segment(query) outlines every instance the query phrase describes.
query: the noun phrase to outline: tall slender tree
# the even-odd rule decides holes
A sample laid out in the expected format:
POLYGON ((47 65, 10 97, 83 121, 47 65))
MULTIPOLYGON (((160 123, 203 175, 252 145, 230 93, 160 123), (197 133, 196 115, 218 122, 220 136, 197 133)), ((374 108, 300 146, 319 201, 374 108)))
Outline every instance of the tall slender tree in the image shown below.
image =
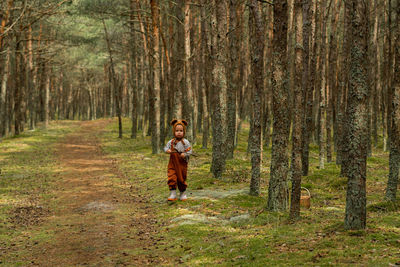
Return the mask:
POLYGON ((326 55, 326 35, 327 23, 325 17, 327 12, 326 7, 327 4, 326 1, 322 0, 320 8, 320 17, 321 35, 319 60, 319 77, 320 81, 319 106, 319 159, 319 168, 323 170, 325 165, 326 151, 326 108, 327 104, 326 87, 326 77, 327 79, 326 70, 327 70, 326 61, 327 56, 326 55))
POLYGON ((212 16, 211 26, 212 30, 212 52, 214 59, 214 67, 212 72, 213 106, 212 118, 213 142, 213 147, 211 171, 215 177, 220 178, 225 169, 226 153, 225 145, 226 139, 226 104, 227 82, 226 68, 227 64, 227 9, 225 1, 214 0, 214 10, 211 12, 216 12, 212 16))
POLYGON ((137 83, 133 82, 138 80, 137 69, 136 70, 138 53, 137 54, 136 39, 135 18, 135 0, 130 0, 130 19, 129 23, 130 29, 130 44, 131 50, 129 54, 130 58, 129 66, 130 66, 129 72, 130 82, 129 86, 132 88, 132 94, 131 99, 132 111, 131 115, 132 119, 131 138, 136 138, 137 134, 137 103, 138 105, 137 96, 137 83))
POLYGON ((303 66, 304 68, 303 59, 304 61, 303 52, 303 0, 295 0, 294 7, 294 13, 295 17, 294 21, 295 25, 295 33, 296 39, 295 50, 295 69, 294 94, 293 93, 294 101, 293 117, 292 150, 291 168, 292 172, 292 186, 290 212, 290 218, 294 220, 300 217, 300 202, 301 186, 302 166, 301 162, 302 148, 302 123, 304 115, 304 99, 303 84, 302 80, 303 76, 303 66))
POLYGON ((312 132, 312 118, 313 100, 315 65, 315 56, 311 54, 311 45, 312 19, 313 15, 312 8, 312 0, 306 0, 303 5, 303 46, 304 50, 303 53, 304 58, 303 62, 304 66, 303 71, 304 76, 303 79, 303 86, 305 103, 304 110, 304 120, 302 132, 302 173, 305 177, 308 175, 309 165, 309 147, 310 139, 312 132))
POLYGON ((152 150, 153 154, 159 153, 160 149, 160 89, 160 65, 159 42, 159 28, 160 22, 159 7, 158 0, 151 0, 151 4, 152 24, 153 29, 152 33, 153 39, 153 53, 152 68, 153 86, 154 108, 153 113, 155 117, 152 119, 154 120, 152 136, 152 150))
POLYGON ((261 11, 257 0, 249 0, 250 12, 249 26, 251 35, 250 34, 251 56, 251 85, 253 91, 252 102, 253 114, 251 124, 252 122, 252 135, 250 139, 251 143, 250 147, 251 151, 252 173, 250 188, 250 195, 259 195, 260 191, 260 171, 262 154, 261 156, 261 137, 262 103, 262 97, 264 90, 264 33, 264 24, 263 24, 261 11))
POLYGON ((230 0, 229 3, 229 21, 230 19, 229 26, 229 64, 230 62, 228 75, 229 83, 228 81, 227 104, 227 140, 226 144, 227 150, 227 158, 229 159, 233 158, 233 154, 235 145, 236 131, 236 114, 237 90, 239 83, 240 68, 237 67, 240 59, 239 46, 239 39, 238 32, 240 31, 239 22, 238 11, 241 4, 239 0, 230 0))
POLYGON ((350 31, 347 37, 351 42, 350 65, 350 79, 348 95, 347 118, 348 116, 347 146, 348 156, 346 165, 347 169, 346 173, 348 178, 346 202, 345 227, 349 229, 363 229, 366 225, 366 169, 368 129, 368 114, 369 90, 367 82, 368 42, 368 1, 351 0, 350 5, 346 5, 351 19, 349 27, 350 31))
POLYGON ((188 1, 183 1, 184 3, 184 56, 184 77, 185 85, 182 92, 184 96, 183 111, 183 117, 187 120, 189 124, 187 130, 187 137, 194 143, 193 137, 195 136, 194 131, 195 131, 194 126, 194 119, 193 103, 194 99, 193 88, 191 62, 191 41, 190 26, 191 22, 190 19, 191 15, 190 2, 188 1))
POLYGON ((387 29, 387 38, 386 36, 387 44, 387 54, 386 52, 387 57, 385 69, 386 73, 386 92, 387 90, 386 106, 387 110, 386 115, 386 121, 387 141, 390 150, 391 140, 391 130, 392 118, 391 120, 392 112, 392 74, 393 61, 392 38, 392 0, 387 0, 387 12, 385 12, 387 17, 387 21, 386 25, 387 29))
POLYGON ((273 59, 273 76, 272 80, 273 92, 273 127, 272 144, 271 167, 271 176, 269 182, 267 209, 271 210, 286 210, 288 203, 288 188, 287 184, 288 166, 288 154, 287 156, 290 123, 289 118, 289 98, 287 64, 287 46, 288 4, 286 0, 278 0, 274 2, 274 14, 273 59))
POLYGON ((202 0, 203 7, 202 7, 200 12, 201 20, 201 48, 202 58, 201 56, 202 64, 202 68, 200 68, 203 86, 201 86, 202 108, 203 133, 202 144, 202 148, 207 148, 208 144, 209 130, 210 126, 209 111, 209 99, 208 94, 210 86, 210 72, 206 70, 212 67, 211 57, 209 43, 209 30, 210 26, 207 19, 206 14, 207 0, 202 0))
POLYGON ((9 73, 10 54, 10 50, 7 46, 5 53, 6 51, 6 56, 5 61, 3 67, 3 71, 1 84, 0 91, 0 136, 4 136, 6 132, 6 123, 7 111, 6 102, 7 92, 7 88, 9 73))
POLYGON ((397 190, 399 177, 400 161, 400 75, 397 74, 400 72, 400 3, 398 0, 396 12, 397 26, 395 30, 394 59, 395 63, 394 72, 396 74, 393 78, 392 101, 391 129, 390 140, 389 171, 389 176, 386 191, 386 197, 388 200, 395 201, 396 199, 397 190))

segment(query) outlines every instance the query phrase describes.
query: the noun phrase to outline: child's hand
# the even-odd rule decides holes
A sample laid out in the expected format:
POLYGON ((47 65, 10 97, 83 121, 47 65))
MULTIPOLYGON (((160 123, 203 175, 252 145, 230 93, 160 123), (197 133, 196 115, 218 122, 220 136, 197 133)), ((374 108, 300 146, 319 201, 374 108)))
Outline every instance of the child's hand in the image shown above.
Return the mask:
POLYGON ((169 149, 165 152, 169 154, 172 152, 171 149, 169 149))
POLYGON ((186 155, 184 154, 186 153, 182 153, 181 152, 180 157, 184 159, 186 155))

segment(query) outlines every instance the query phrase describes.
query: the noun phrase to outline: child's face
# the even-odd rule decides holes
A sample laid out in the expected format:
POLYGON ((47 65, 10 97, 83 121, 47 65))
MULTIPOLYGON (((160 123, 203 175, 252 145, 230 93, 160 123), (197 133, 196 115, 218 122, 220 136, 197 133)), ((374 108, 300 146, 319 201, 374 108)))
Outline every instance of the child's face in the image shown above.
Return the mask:
POLYGON ((182 125, 177 125, 175 128, 175 137, 178 138, 182 138, 184 134, 183 127, 182 125))

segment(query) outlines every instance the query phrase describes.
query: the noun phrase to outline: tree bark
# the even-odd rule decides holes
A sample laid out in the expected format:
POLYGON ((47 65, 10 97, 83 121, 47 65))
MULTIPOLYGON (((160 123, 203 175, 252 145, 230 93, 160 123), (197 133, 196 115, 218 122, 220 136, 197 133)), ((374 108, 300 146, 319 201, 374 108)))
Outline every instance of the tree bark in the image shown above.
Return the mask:
POLYGON ((319 87, 320 92, 319 113, 320 111, 319 130, 319 169, 325 169, 326 147, 326 108, 327 104, 326 87, 326 79, 327 77, 326 72, 327 68, 326 64, 327 60, 326 51, 326 31, 327 25, 326 27, 327 22, 324 20, 326 11, 326 1, 322 0, 321 5, 320 17, 321 29, 321 39, 320 54, 319 75, 321 80, 320 89, 319 87))
POLYGON ((230 0, 229 33, 229 47, 230 63, 228 75, 228 79, 227 106, 227 118, 228 122, 227 129, 227 143, 226 141, 227 157, 228 159, 232 159, 234 154, 236 131, 236 98, 240 72, 240 68, 236 67, 240 65, 238 65, 240 55, 239 50, 239 38, 238 33, 240 29, 239 26, 238 10, 240 4, 238 0, 230 0))
POLYGON ((50 74, 49 67, 48 65, 44 71, 45 79, 44 105, 44 118, 45 128, 48 128, 49 120, 49 110, 50 92, 50 74))
POLYGON ((250 7, 249 23, 251 52, 251 79, 253 90, 252 105, 253 111, 252 122, 252 127, 251 146, 250 144, 251 152, 252 174, 250 185, 250 195, 254 195, 256 196, 260 194, 260 171, 262 158, 261 151, 261 144, 262 102, 264 87, 264 28, 261 11, 257 0, 252 0, 248 2, 250 7))
POLYGON ((301 162, 302 148, 302 123, 304 115, 304 99, 303 84, 302 80, 304 63, 303 49, 303 0, 295 0, 294 14, 295 16, 295 34, 296 38, 295 51, 295 67, 294 96, 293 120, 292 141, 292 159, 291 163, 292 177, 292 186, 290 212, 290 219, 295 220, 300 217, 300 204, 301 186, 302 166, 301 162))
POLYGON ((191 60, 191 47, 190 42, 191 38, 190 31, 190 1, 184 1, 184 72, 185 76, 184 77, 185 85, 182 89, 183 94, 184 98, 183 107, 183 118, 188 121, 187 132, 187 138, 193 142, 194 132, 193 121, 194 123, 193 112, 193 106, 192 104, 194 100, 193 97, 194 97, 192 83, 192 71, 190 62, 191 60))
MULTIPOLYGON (((140 12, 137 12, 137 16, 139 21, 140 30, 142 34, 143 50, 144 48, 143 54, 140 58, 140 65, 142 68, 142 73, 140 81, 140 92, 139 94, 141 97, 139 101, 140 105, 140 109, 139 126, 141 128, 143 137, 146 136, 148 128, 147 120, 148 112, 148 102, 147 97, 149 89, 151 90, 150 79, 150 65, 149 38, 146 34, 146 32, 142 18, 140 12), (146 86, 146 81, 147 83, 147 89, 146 86)), ((141 10, 140 1, 136 0, 138 10, 141 10)))
POLYGON ((185 56, 184 54, 185 50, 184 46, 185 42, 184 37, 184 27, 182 27, 185 17, 182 8, 184 5, 182 0, 179 0, 179 4, 175 5, 175 14, 177 21, 175 24, 176 30, 176 39, 174 49, 175 67, 174 71, 176 76, 175 80, 174 101, 173 105, 176 109, 174 118, 182 118, 184 111, 183 102, 183 92, 185 85, 185 76, 184 71, 185 73, 184 64, 185 56))
POLYGON ((160 66, 159 43, 159 29, 160 21, 158 0, 151 0, 151 8, 153 31, 153 64, 152 68, 153 72, 153 86, 154 108, 154 128, 152 134, 152 153, 156 154, 160 152, 160 89, 161 91, 160 84, 160 66))
POLYGON ((341 106, 339 110, 341 113, 342 118, 341 123, 342 127, 341 131, 341 135, 339 135, 339 144, 337 156, 339 159, 336 161, 341 164, 341 177, 347 177, 347 172, 349 160, 348 146, 349 128, 349 117, 347 116, 348 108, 348 99, 350 87, 350 81, 351 61, 348 55, 351 54, 351 48, 352 40, 346 37, 351 35, 351 17, 350 6, 351 2, 344 2, 345 7, 344 14, 344 38, 342 51, 341 70, 341 94, 342 98, 341 102, 341 106))
POLYGON ((226 141, 226 103, 227 81, 226 69, 227 53, 227 21, 226 2, 214 0, 214 6, 215 14, 212 15, 212 45, 213 49, 212 54, 214 58, 214 66, 212 73, 213 77, 212 82, 214 102, 212 115, 213 137, 213 147, 211 171, 216 178, 220 178, 225 169, 226 151, 224 146, 226 141))
POLYGON ((21 38, 19 33, 17 33, 15 37, 16 39, 16 43, 14 57, 15 60, 14 65, 14 78, 15 82, 14 91, 14 116, 15 114, 14 123, 14 133, 15 135, 19 135, 21 131, 21 122, 22 124, 21 115, 21 111, 22 93, 23 95, 22 88, 21 73, 20 69, 22 65, 21 62, 22 61, 21 54, 22 47, 21 46, 21 38))
POLYGON ((371 64, 372 69, 371 72, 371 80, 374 82, 371 84, 373 100, 372 106, 373 104, 372 113, 372 135, 374 142, 373 142, 375 149, 378 144, 378 128, 379 106, 379 93, 381 89, 380 78, 380 73, 381 69, 380 68, 379 51, 380 51, 378 42, 379 16, 378 8, 378 4, 377 0, 374 0, 374 10, 375 10, 373 34, 372 45, 372 51, 371 55, 373 59, 373 64, 371 64))
POLYGON ((351 20, 350 31, 350 35, 346 36, 351 42, 350 67, 350 79, 348 97, 348 105, 347 109, 348 125, 347 149, 348 153, 347 172, 348 181, 347 188, 346 204, 345 225, 346 229, 362 229, 366 227, 366 162, 367 156, 368 120, 368 106, 369 90, 367 82, 368 70, 367 71, 368 53, 368 11, 367 2, 355 0, 351 0, 351 6, 346 5, 349 10, 351 20))
POLYGON ((202 31, 201 38, 201 48, 202 62, 201 75, 203 83, 201 93, 202 93, 203 123, 202 148, 207 148, 208 144, 209 132, 210 125, 209 110, 209 99, 208 94, 211 82, 210 71, 209 73, 208 68, 212 68, 212 64, 210 52, 209 47, 209 25, 206 21, 206 11, 205 7, 206 7, 207 0, 202 1, 203 6, 201 9, 201 33, 202 31))
POLYGON ((304 76, 303 81, 304 85, 303 88, 305 96, 304 119, 302 134, 302 175, 307 177, 309 168, 309 147, 310 139, 312 132, 312 122, 313 100, 314 87, 315 67, 315 53, 311 53, 311 38, 312 28, 311 26, 313 17, 312 4, 312 0, 307 0, 303 5, 303 40, 304 54, 303 52, 304 60, 303 59, 304 67, 304 76))
POLYGON ((4 16, 1 21, 0 30, 0 51, 3 51, 4 43, 4 37, 3 35, 5 31, 5 27, 8 23, 9 22, 10 14, 14 4, 14 0, 8 0, 7 3, 7 8, 4 13, 4 16))
POLYGON ((397 20, 396 37, 394 47, 394 56, 395 64, 393 82, 393 87, 392 91, 393 95, 392 101, 391 130, 389 164, 389 176, 387 184, 386 193, 386 198, 391 201, 395 201, 396 199, 397 190, 399 177, 400 161, 400 74, 399 76, 400 68, 400 6, 398 1, 396 12, 397 20))
POLYGON ((387 135, 387 142, 389 151, 390 151, 391 139, 391 126, 392 118, 391 120, 392 110, 392 99, 393 95, 392 88, 392 68, 393 64, 392 41, 392 0, 387 0, 388 7, 387 14, 387 54, 386 75, 387 83, 386 81, 387 98, 387 102, 386 106, 387 108, 386 119, 387 127, 386 125, 387 135))
POLYGON ((335 130, 335 115, 336 111, 335 108, 335 104, 337 93, 337 58, 338 45, 337 35, 338 37, 337 26, 339 16, 341 4, 338 0, 334 0, 331 7, 332 11, 330 29, 330 35, 328 60, 329 68, 327 74, 328 74, 327 99, 328 103, 327 112, 327 132, 326 140, 327 162, 332 162, 332 124, 335 130))
POLYGON ((7 46, 5 53, 6 52, 5 62, 4 62, 1 86, 0 89, 1 89, 0 94, 0 136, 5 136, 6 130, 6 126, 7 108, 6 103, 7 89, 9 73, 10 54, 10 50, 7 46))
POLYGON ((265 24, 266 30, 266 46, 264 50, 264 56, 265 60, 264 68, 266 72, 264 76, 264 87, 265 91, 264 106, 264 111, 263 118, 264 116, 263 125, 263 140, 264 146, 269 147, 271 139, 271 124, 272 120, 271 115, 271 100, 272 88, 271 83, 272 71, 271 73, 272 67, 272 57, 273 49, 272 45, 273 35, 273 6, 268 5, 264 13, 264 21, 266 21, 266 26, 265 24))
POLYGON ((272 149, 271 162, 271 175, 269 183, 267 208, 270 210, 286 210, 288 202, 288 189, 287 185, 288 163, 288 154, 287 156, 290 123, 289 118, 289 94, 287 80, 288 80, 287 65, 287 42, 288 4, 286 0, 274 1, 274 31, 273 42, 274 54, 272 87, 273 85, 273 115, 274 119, 273 126, 272 149))
POLYGON ((131 115, 132 119, 131 138, 136 139, 137 135, 137 129, 138 119, 137 114, 138 110, 137 107, 138 103, 137 99, 138 81, 137 59, 138 55, 137 50, 135 30, 135 26, 134 22, 135 16, 135 0, 130 0, 130 33, 131 43, 130 50, 131 48, 130 55, 130 62, 129 66, 130 66, 129 72, 130 82, 129 86, 131 87, 132 93, 131 98, 132 96, 131 103, 132 107, 131 111, 132 111, 131 115))

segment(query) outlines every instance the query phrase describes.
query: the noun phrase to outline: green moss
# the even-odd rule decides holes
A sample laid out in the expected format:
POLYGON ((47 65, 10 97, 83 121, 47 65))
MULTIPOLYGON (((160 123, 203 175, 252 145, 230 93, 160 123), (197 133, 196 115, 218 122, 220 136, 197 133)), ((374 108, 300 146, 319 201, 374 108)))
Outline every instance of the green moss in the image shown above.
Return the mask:
MULTIPOLYGON (((397 247, 394 236, 389 233, 398 227, 399 222, 395 217, 394 211, 382 212, 382 208, 375 208, 383 199, 383 189, 385 185, 388 160, 387 155, 378 150, 374 151, 374 157, 369 159, 367 184, 367 188, 375 187, 369 194, 368 224, 372 230, 354 232, 346 231, 343 226, 347 179, 340 176, 340 167, 333 163, 327 163, 325 170, 318 169, 318 146, 313 143, 310 147, 310 175, 303 178, 303 186, 311 190, 311 210, 302 210, 302 219, 295 224, 288 224, 288 213, 267 212, 265 208, 267 200, 267 187, 269 175, 270 148, 264 147, 261 190, 261 197, 250 196, 243 193, 223 198, 209 199, 193 199, 184 203, 178 202, 171 205, 164 204, 168 191, 166 184, 166 168, 168 155, 151 155, 150 137, 133 140, 127 139, 117 140, 117 126, 115 122, 102 137, 104 149, 110 156, 118 159, 119 166, 131 177, 132 182, 140 181, 154 199, 158 217, 167 224, 164 236, 170 245, 162 247, 162 253, 177 258, 182 264, 190 266, 219 265, 224 266, 263 266, 276 265, 287 266, 371 264, 386 265, 394 262, 397 247), (219 218, 218 222, 175 225, 170 221, 185 214, 199 214, 219 218), (144 157, 151 158, 152 167, 147 166, 144 157), (246 219, 235 221, 229 219, 241 216, 246 219), (381 259, 381 253, 388 256, 381 259)), ((250 157, 247 152, 248 125, 244 125, 243 131, 239 135, 239 143, 235 151, 234 158, 226 161, 226 171, 221 180, 215 180, 209 172, 211 160, 212 150, 200 148, 201 138, 198 138, 198 145, 193 146, 196 156, 191 159, 188 178, 189 190, 200 191, 248 190, 251 173, 250 157)), ((125 126, 129 129, 129 120, 125 126)))
MULTIPOLYGON (((303 178, 303 186, 311 190, 311 210, 301 209, 302 219, 294 224, 288 222, 288 212, 269 212, 265 210, 269 176, 270 148, 264 147, 262 171, 261 196, 257 197, 247 195, 251 173, 250 157, 247 153, 248 124, 243 124, 243 130, 239 135, 239 143, 233 159, 226 162, 226 171, 221 180, 215 180, 209 172, 212 150, 201 148, 201 136, 194 148, 196 157, 192 157, 189 166, 188 182, 190 192, 205 191, 223 192, 231 190, 239 193, 222 197, 200 198, 168 205, 165 200, 168 194, 166 171, 169 156, 165 154, 152 155, 150 137, 143 137, 140 132, 136 141, 130 138, 130 119, 124 119, 124 137, 118 140, 118 126, 116 121, 108 126, 103 133, 97 133, 101 139, 103 152, 117 161, 118 166, 130 183, 140 185, 142 194, 148 194, 157 216, 163 243, 148 253, 135 248, 126 248, 126 254, 133 255, 150 253, 177 259, 175 263, 190 266, 307 266, 311 265, 328 266, 352 265, 387 266, 395 263, 400 256, 398 203, 383 201, 388 169, 388 156, 379 149, 373 150, 373 157, 368 159, 368 216, 367 229, 363 231, 346 231, 343 226, 347 179, 340 176, 340 167, 328 162, 324 170, 318 169, 318 145, 310 145, 310 175, 303 178), (197 214, 217 219, 193 224, 179 224, 171 221, 186 214, 197 214)), ((18 238, 24 240, 27 229, 13 226, 9 216, 18 203, 23 203, 34 193, 38 195, 41 202, 46 203, 53 209, 57 208, 48 189, 58 176, 52 146, 61 137, 75 129, 77 124, 67 121, 52 124, 49 130, 27 132, 15 138, 5 139, 0 145, 0 166, 2 170, 0 182, 0 246, 9 248, 18 238)), ((16 252, 11 252, 1 259, 4 266, 25 266, 29 264, 22 260, 26 248, 20 246, 16 252)), ((29 232, 32 242, 46 242, 54 238, 54 228, 50 228, 29 232)), ((117 262, 105 257, 104 262, 117 262)), ((130 209, 121 210, 121 216, 130 209)))
POLYGON ((399 200, 396 202, 388 201, 377 203, 372 204, 367 206, 367 210, 373 212, 390 212, 399 211, 400 207, 400 200, 399 200))
MULTIPOLYGON (((328 162, 324 170, 318 169, 318 147, 313 143, 310 148, 310 175, 303 178, 303 186, 311 190, 311 210, 301 209, 302 219, 294 224, 288 222, 288 212, 269 212, 265 210, 269 176, 270 148, 264 147, 262 171, 261 196, 257 197, 247 195, 251 169, 250 158, 247 152, 248 125, 243 124, 243 130, 239 135, 239 143, 233 159, 226 162, 226 171, 221 180, 215 180, 209 172, 212 150, 201 148, 201 135, 194 149, 196 156, 190 160, 188 180, 189 191, 215 192, 236 191, 241 193, 224 197, 199 198, 168 205, 165 200, 168 194, 166 171, 169 156, 165 154, 152 155, 150 137, 142 137, 140 132, 136 140, 130 139, 130 119, 124 119, 124 137, 118 140, 118 126, 116 121, 108 126, 103 133, 98 133, 102 143, 102 150, 107 156, 116 160, 118 166, 130 183, 140 184, 141 194, 149 195, 151 204, 154 208, 163 241, 157 248, 149 252, 143 252, 136 248, 127 248, 125 252, 130 255, 150 253, 176 259, 176 263, 188 266, 306 266, 355 265, 386 266, 395 263, 400 256, 398 239, 400 224, 398 217, 398 204, 384 202, 384 190, 387 178, 388 166, 388 156, 377 148, 368 162, 368 228, 364 231, 346 231, 343 226, 347 179, 340 176, 340 167, 328 162), (189 214, 196 214, 217 220, 192 224, 180 224, 172 221, 176 218, 189 214)), ((0 166, 2 170, 0 182, 0 200, 7 205, 0 205, 0 237, 2 246, 10 246, 19 236, 23 236, 23 229, 12 228, 9 219, 15 204, 25 200, 34 192, 39 194, 41 200, 55 208, 49 188, 57 175, 53 152, 47 148, 75 127, 74 123, 52 124, 48 131, 27 132, 16 138, 6 139, 0 146, 0 166)), ((18 260, 26 251, 22 246, 19 251, 7 255, 6 266, 27 266, 26 262, 18 260)), ((54 230, 49 228, 30 233, 34 241, 45 242, 53 238, 54 230)), ((106 257, 103 262, 112 262, 111 258, 106 257)), ((121 210, 121 216, 129 210, 121 210)))

